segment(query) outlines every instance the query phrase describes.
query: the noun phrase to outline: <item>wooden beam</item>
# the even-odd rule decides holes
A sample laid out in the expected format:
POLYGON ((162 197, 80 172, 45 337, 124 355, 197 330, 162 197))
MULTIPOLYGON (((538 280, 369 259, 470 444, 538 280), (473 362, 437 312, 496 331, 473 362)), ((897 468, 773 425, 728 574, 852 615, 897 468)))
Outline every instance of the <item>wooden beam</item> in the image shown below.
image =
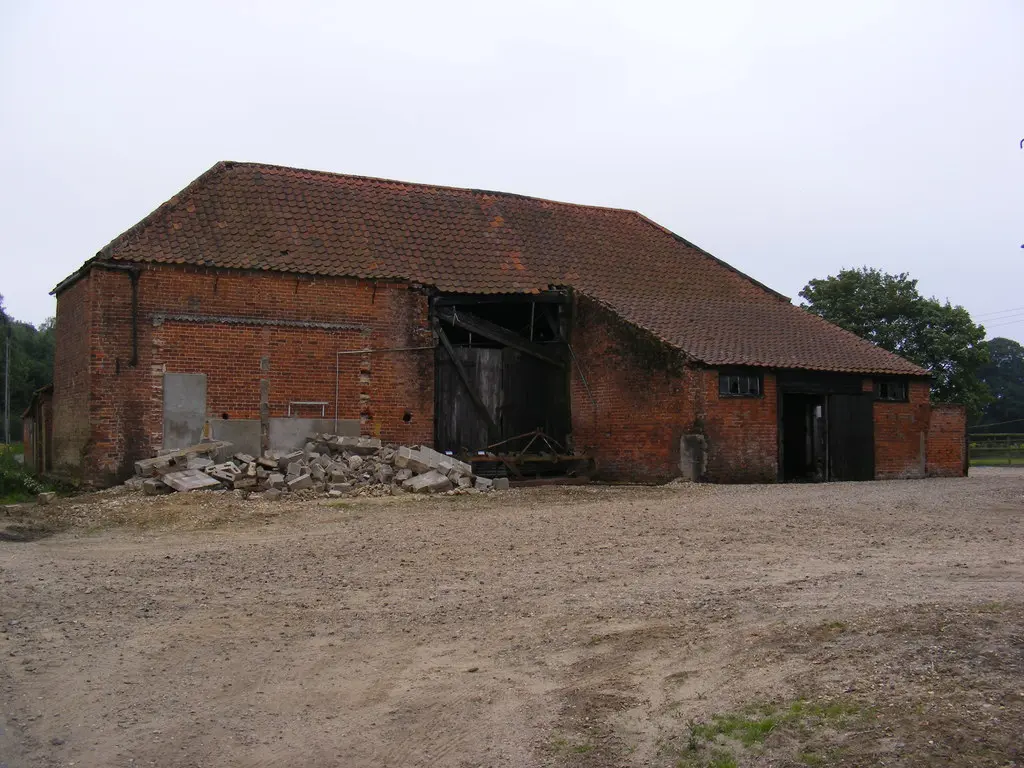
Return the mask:
POLYGON ((455 353, 454 349, 442 328, 438 323, 435 327, 442 346, 451 360, 462 383, 478 411, 485 419, 489 428, 489 432, 492 436, 498 434, 497 426, 489 411, 470 381, 465 369, 455 353))
POLYGON ((475 304, 520 304, 528 302, 559 304, 569 303, 570 299, 568 294, 564 291, 547 291, 534 294, 525 293, 515 294, 448 294, 436 296, 433 300, 435 306, 445 306, 475 304))
POLYGON ((446 308, 436 308, 436 315, 441 319, 453 325, 461 327, 466 330, 520 351, 557 367, 566 368, 565 361, 552 356, 543 346, 530 341, 514 332, 464 311, 457 311, 446 308))

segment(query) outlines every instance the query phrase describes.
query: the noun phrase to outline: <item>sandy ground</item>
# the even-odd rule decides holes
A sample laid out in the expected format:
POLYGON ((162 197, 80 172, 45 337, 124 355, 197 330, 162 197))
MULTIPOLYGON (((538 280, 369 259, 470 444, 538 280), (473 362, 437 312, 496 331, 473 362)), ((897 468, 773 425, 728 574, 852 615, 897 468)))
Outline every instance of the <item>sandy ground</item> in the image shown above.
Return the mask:
POLYGON ((44 513, 68 529, 28 542, 0 541, 0 766, 631 766, 1024 764, 1018 736, 1024 732, 1024 470, 978 469, 967 479, 789 486, 574 487, 521 490, 479 497, 385 499, 340 505, 249 501, 209 493, 150 498, 114 493, 64 500, 44 513), (831 703, 852 714, 777 722, 762 741, 747 746, 699 729, 716 715, 761 705, 784 708, 803 700, 831 703))

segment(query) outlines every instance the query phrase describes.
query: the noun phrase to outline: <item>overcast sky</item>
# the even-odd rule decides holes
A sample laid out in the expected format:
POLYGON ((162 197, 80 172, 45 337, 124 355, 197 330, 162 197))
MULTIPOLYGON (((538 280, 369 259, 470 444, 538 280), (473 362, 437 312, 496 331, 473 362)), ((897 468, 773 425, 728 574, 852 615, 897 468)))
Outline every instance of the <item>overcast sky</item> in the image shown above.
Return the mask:
POLYGON ((0 226, 0 289, 10 315, 36 324, 55 312, 50 289, 106 243, 219 160, 254 161, 423 182, 507 191, 576 202, 636 209, 793 299, 808 280, 862 264, 918 277, 922 292, 966 306, 994 334, 1024 340, 1024 7, 1022 0, 803 2, 640 2, 422 2, 57 2, 0 0, 0 226))

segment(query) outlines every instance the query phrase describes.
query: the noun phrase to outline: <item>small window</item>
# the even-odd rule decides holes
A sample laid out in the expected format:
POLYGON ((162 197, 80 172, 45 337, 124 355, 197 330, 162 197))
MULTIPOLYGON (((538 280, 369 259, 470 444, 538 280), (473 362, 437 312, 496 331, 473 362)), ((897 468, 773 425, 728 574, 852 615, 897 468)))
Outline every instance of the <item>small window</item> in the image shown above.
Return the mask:
POLYGON ((730 373, 721 373, 719 379, 719 391, 720 397, 759 397, 762 391, 760 374, 730 373))
POLYGON ((883 379, 875 381, 875 394, 877 400, 900 402, 906 402, 908 399, 908 389, 906 380, 892 379, 883 379))

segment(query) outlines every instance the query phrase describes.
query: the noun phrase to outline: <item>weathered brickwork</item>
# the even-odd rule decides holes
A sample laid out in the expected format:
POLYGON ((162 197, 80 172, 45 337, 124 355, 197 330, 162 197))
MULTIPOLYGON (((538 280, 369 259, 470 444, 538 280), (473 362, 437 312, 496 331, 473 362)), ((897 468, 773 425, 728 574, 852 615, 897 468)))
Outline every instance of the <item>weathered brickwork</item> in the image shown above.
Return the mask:
POLYGON ((61 294, 57 307, 55 333, 56 344, 54 366, 54 429, 53 459, 56 467, 78 467, 89 447, 90 433, 89 409, 90 377, 91 278, 86 276, 61 294))
MULTIPOLYGON (((205 373, 208 418, 258 419, 261 379, 269 379, 271 417, 285 416, 297 400, 326 402, 326 416, 360 420, 362 432, 396 443, 433 444, 434 360, 427 295, 403 283, 148 264, 139 270, 135 338, 133 346, 132 276, 128 271, 96 268, 61 292, 58 298, 54 415, 54 457, 57 464, 76 468, 93 483, 109 482, 126 474, 134 460, 152 455, 163 440, 163 377, 165 373, 205 373)), ((682 355, 593 300, 578 294, 574 300, 571 342, 576 357, 569 374, 573 440, 577 449, 594 455, 603 479, 659 482, 679 475, 681 436, 699 433, 707 440, 706 480, 717 482, 774 482, 778 477, 778 400, 775 373, 765 370, 760 397, 720 397, 717 369, 696 367, 682 355)), ((876 402, 873 406, 877 478, 962 474, 964 421, 962 409, 930 406, 927 381, 913 380, 908 403, 876 402)), ((303 416, 319 416, 320 411, 294 405, 303 416)))
POLYGON ((966 411, 963 406, 948 404, 937 404, 932 406, 927 441, 927 475, 932 476, 956 477, 964 475, 966 462, 966 411))
MULTIPOLYGON (((926 380, 910 380, 908 402, 875 401, 873 409, 875 452, 875 475, 877 479, 912 477, 921 477, 925 475, 926 442, 931 408, 929 400, 930 393, 929 384, 926 380)), ((869 378, 865 383, 865 390, 871 390, 872 383, 869 378)))
POLYGON ((775 482, 778 477, 778 424, 776 380, 773 373, 765 372, 763 376, 763 389, 761 397, 723 397, 719 395, 719 371, 711 369, 701 372, 704 408, 703 419, 708 448, 707 479, 716 482, 775 482))
MULTIPOLYGON (((270 380, 270 416, 286 416, 291 401, 324 401, 331 417, 337 401, 339 418, 361 419, 363 433, 406 443, 431 444, 433 426, 433 361, 430 351, 404 348, 431 346, 426 297, 399 283, 377 283, 339 278, 320 278, 153 266, 143 268, 139 274, 136 365, 132 365, 132 301, 130 276, 127 272, 98 269, 59 295, 59 316, 76 304, 66 298, 91 281, 93 301, 91 321, 83 323, 83 335, 57 347, 92 349, 90 364, 91 397, 62 403, 74 416, 68 423, 79 423, 86 408, 91 429, 81 469, 93 482, 106 482, 126 473, 134 460, 151 455, 162 443, 163 373, 204 373, 207 377, 207 412, 210 417, 259 418, 260 379, 270 380), (336 356, 337 352, 367 348, 396 351, 336 356)), ((306 408, 301 415, 320 415, 306 408)))
POLYGON ((665 481, 679 474, 679 437, 694 430, 696 388, 692 386, 692 372, 687 369, 681 356, 658 342, 652 335, 627 324, 597 303, 579 296, 574 307, 574 324, 571 341, 579 367, 571 370, 571 403, 573 435, 577 449, 595 456, 600 477, 611 480, 624 479, 646 482, 665 481))

